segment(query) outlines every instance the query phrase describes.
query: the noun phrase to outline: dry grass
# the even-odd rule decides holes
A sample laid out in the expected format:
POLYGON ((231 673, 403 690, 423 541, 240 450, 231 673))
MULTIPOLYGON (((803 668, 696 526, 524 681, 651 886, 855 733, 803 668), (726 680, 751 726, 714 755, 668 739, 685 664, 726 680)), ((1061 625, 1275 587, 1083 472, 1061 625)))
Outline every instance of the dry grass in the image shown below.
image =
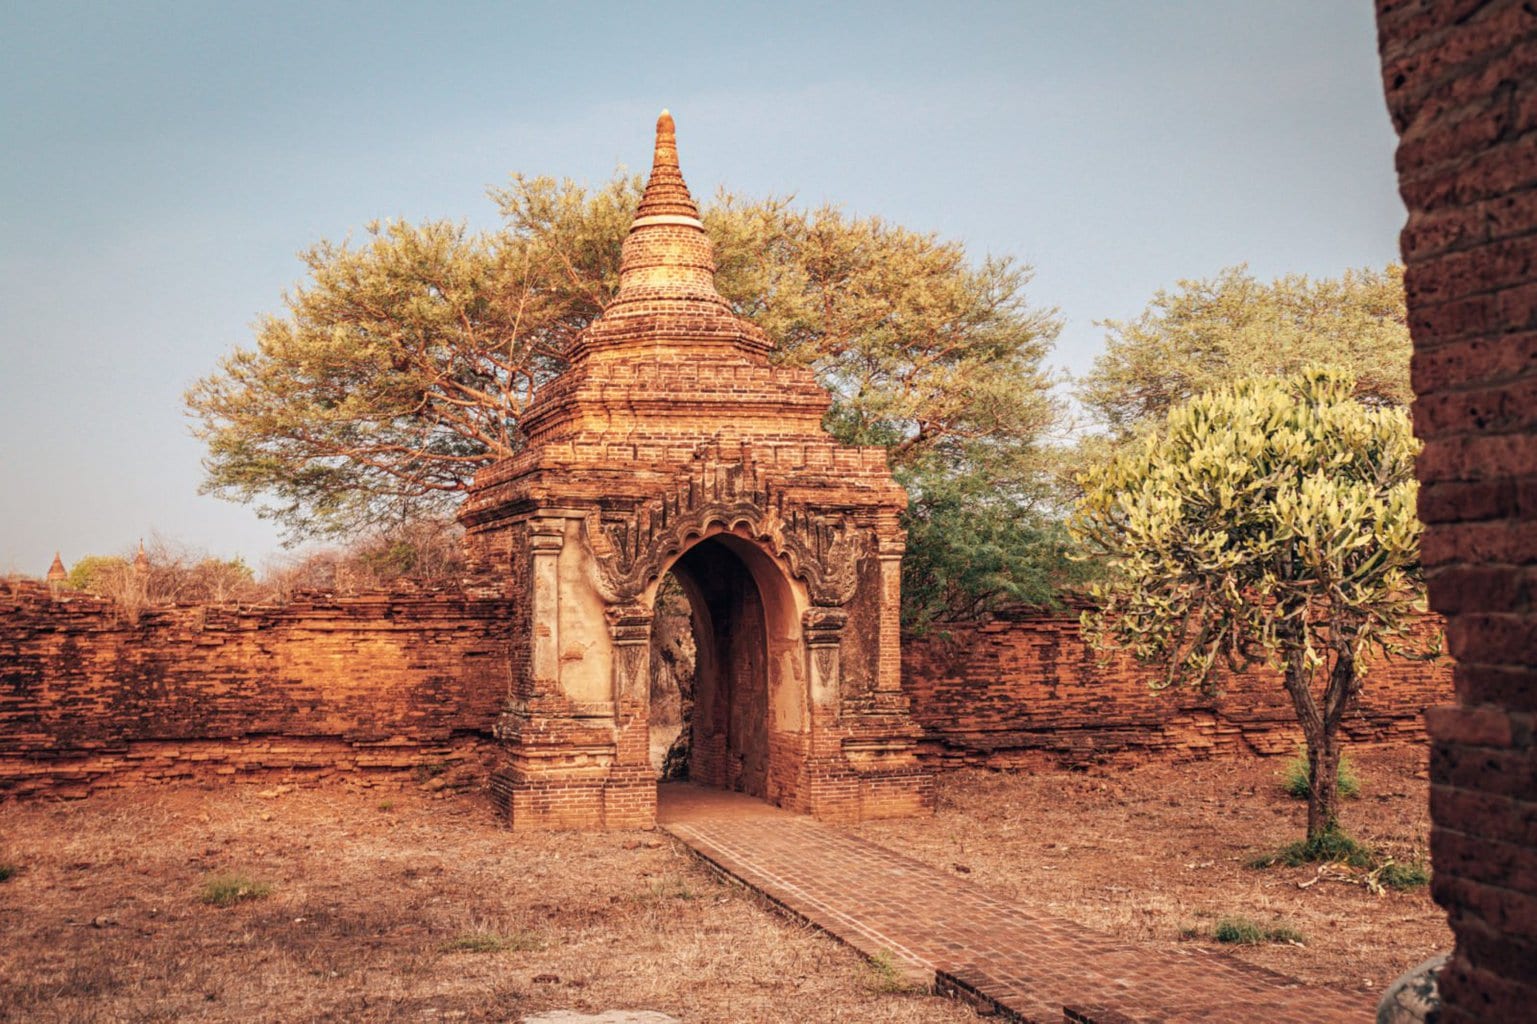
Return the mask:
MULTIPOLYGON (((908 990, 830 939, 770 913, 745 893, 721 884, 660 833, 512 834, 500 828, 480 798, 328 788, 261 799, 254 785, 107 794, 78 804, 0 804, 0 861, 15 872, 0 887, 0 1022, 253 1021, 509 1021, 546 1009, 648 1008, 696 1021, 959 1021, 976 1019, 965 1007, 908 990), (206 902, 205 886, 222 876, 269 891, 222 908, 206 902)), ((1301 889, 1316 867, 1252 869, 1245 864, 1301 835, 1304 809, 1282 793, 1280 759, 1085 772, 963 773, 940 780, 941 811, 932 819, 871 824, 861 833, 1004 895, 1127 939, 1169 947, 1213 940, 1224 917, 1295 929, 1305 941, 1222 946, 1238 957, 1316 983, 1375 989, 1451 940, 1442 915, 1423 888, 1374 896, 1363 887, 1325 881, 1301 889)), ((1357 837, 1406 864, 1424 858, 1428 823, 1422 749, 1354 751, 1364 795, 1345 804, 1344 825, 1357 837)))
POLYGON ((382 814, 380 794, 334 787, 261 799, 252 785, 103 795, 78 804, 0 805, 0 861, 20 868, 0 889, 0 1020, 36 1022, 267 1021, 510 1021, 545 1009, 647 1008, 696 1021, 918 1022, 974 1020, 970 1010, 946 1000, 871 983, 871 967, 835 941, 768 912, 741 891, 722 885, 660 833, 514 835, 500 828, 479 798, 389 794, 390 812, 382 814), (232 872, 271 888, 266 897, 219 908, 204 902, 204 883, 232 872))
MULTIPOLYGON (((1237 957, 1314 983, 1379 990, 1400 973, 1453 942, 1444 915, 1422 887, 1375 896, 1364 887, 1329 879, 1299 888, 1317 876, 1317 865, 1256 870, 1247 864, 1305 834, 1305 807, 1282 792, 1284 760, 1258 758, 1082 772, 956 773, 939 780, 940 811, 931 820, 866 824, 859 831, 870 839, 946 870, 957 871, 987 889, 1124 939, 1168 947, 1197 940, 1215 946, 1212 935, 1223 918, 1239 917, 1302 933, 1305 943, 1222 946, 1237 957)), ((1426 750, 1416 747, 1351 751, 1362 793, 1344 804, 1343 825, 1354 837, 1406 865, 1428 858, 1428 782, 1422 777, 1426 750)))

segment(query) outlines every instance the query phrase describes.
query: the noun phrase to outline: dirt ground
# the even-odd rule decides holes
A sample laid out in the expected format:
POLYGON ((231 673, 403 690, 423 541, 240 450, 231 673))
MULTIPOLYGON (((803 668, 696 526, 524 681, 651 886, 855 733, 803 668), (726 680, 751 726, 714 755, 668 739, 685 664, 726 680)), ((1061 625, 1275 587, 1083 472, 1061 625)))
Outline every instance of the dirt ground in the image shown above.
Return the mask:
POLYGON ((0 805, 0 862, 17 870, 0 888, 0 1020, 35 1022, 257 1021, 502 1022, 547 1009, 654 1009, 694 1022, 801 1021, 959 1022, 976 1019, 967 1009, 937 996, 892 992, 893 982, 830 938, 771 913, 742 891, 718 882, 662 833, 512 834, 499 827, 482 797, 332 787, 261 797, 259 785, 104 794, 79 803, 0 805), (208 878, 233 873, 272 887, 268 896, 222 908, 201 901, 208 878))
MULTIPOLYGON (((0 863, 17 869, 0 887, 0 1021, 511 1021, 544 1009, 652 1008, 695 1022, 974 1021, 968 1008, 934 997, 905 992, 837 942, 784 919, 707 873, 660 832, 513 834, 500 828, 482 797, 340 786, 279 792, 250 784, 107 793, 79 803, 0 804, 0 863), (206 881, 230 873, 271 887, 270 895, 223 908, 202 901, 206 881)), ((1103 931, 1156 945, 1205 942, 1219 917, 1240 916, 1302 932, 1303 944, 1226 947, 1242 958, 1316 983, 1379 989, 1404 969, 1450 944, 1450 932, 1424 889, 1373 896, 1362 887, 1326 880, 1301 889, 1314 869, 1246 868, 1248 860, 1302 835, 1303 807, 1278 789, 1282 761, 1263 759, 1083 772, 957 773, 939 781, 940 810, 933 818, 867 824, 861 834, 991 889, 1103 931)), ((1363 794, 1346 805, 1346 827, 1401 860, 1424 858, 1428 826, 1422 750, 1354 751, 1363 794)))
MULTIPOLYGON (((1374 895, 1363 885, 1316 879, 1317 867, 1252 869, 1249 862, 1305 835, 1305 803, 1281 792, 1285 759, 1253 758, 1069 772, 955 772, 938 780, 939 811, 931 820, 866 824, 857 831, 876 842, 965 877, 986 888, 1118 937, 1165 947, 1196 941, 1305 981, 1350 989, 1380 990, 1405 970, 1452 945, 1451 931, 1425 887, 1374 895), (1223 917, 1244 917, 1264 927, 1286 927, 1302 933, 1302 944, 1220 945, 1210 934, 1223 917)), ((1362 791, 1343 805, 1342 824, 1351 835, 1402 862, 1428 860, 1429 813, 1425 747, 1349 750, 1362 791)))

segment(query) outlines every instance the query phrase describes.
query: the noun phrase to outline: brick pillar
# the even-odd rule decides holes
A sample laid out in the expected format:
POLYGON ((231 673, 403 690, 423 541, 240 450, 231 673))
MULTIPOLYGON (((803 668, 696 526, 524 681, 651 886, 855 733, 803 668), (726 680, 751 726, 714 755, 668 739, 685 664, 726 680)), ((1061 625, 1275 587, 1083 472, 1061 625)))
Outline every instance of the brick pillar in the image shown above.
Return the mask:
POLYGON ((878 554, 882 592, 881 614, 879 626, 880 636, 879 661, 875 689, 885 693, 901 693, 901 563, 903 555, 902 545, 894 545, 878 554))
POLYGON ((608 828, 649 828, 655 825, 657 778, 649 757, 650 646, 653 617, 651 609, 637 602, 610 607, 606 613, 614 646, 613 670, 616 735, 615 757, 604 788, 603 823, 608 828))
POLYGON ((530 666, 536 694, 558 693, 560 660, 559 633, 559 557, 564 544, 564 522, 557 520, 552 522, 540 521, 535 523, 529 541, 532 563, 530 597, 532 630, 530 666))
POLYGON ((1531 602, 1537 587, 1537 139, 1537 5, 1510 0, 1376 0, 1387 103, 1400 138, 1397 157, 1400 190, 1410 215, 1401 238, 1414 346, 1415 426, 1426 446, 1419 462, 1424 561, 1432 606, 1446 616, 1450 652, 1456 657, 1457 704, 1430 712, 1434 896, 1448 911, 1457 949, 1440 978, 1445 1022, 1506 1022, 1530 1019, 1537 1002, 1537 618, 1531 602))
POLYGON ((845 730, 840 727, 841 655, 842 635, 848 616, 841 608, 812 607, 803 614, 802 623, 808 662, 809 681, 808 734, 800 766, 795 808, 827 821, 859 821, 858 778, 843 755, 842 746, 845 730))

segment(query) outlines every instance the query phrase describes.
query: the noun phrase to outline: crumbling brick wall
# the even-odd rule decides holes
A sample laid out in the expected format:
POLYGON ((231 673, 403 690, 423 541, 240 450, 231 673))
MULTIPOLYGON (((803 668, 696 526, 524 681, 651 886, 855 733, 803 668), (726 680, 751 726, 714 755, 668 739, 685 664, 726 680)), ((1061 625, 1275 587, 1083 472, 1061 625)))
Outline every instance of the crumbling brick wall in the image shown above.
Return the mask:
POLYGON ((447 593, 304 598, 280 607, 178 607, 146 609, 135 623, 109 601, 77 593, 56 601, 43 584, 21 582, 0 587, 0 794, 80 795, 104 785, 223 775, 348 774, 363 778, 385 773, 483 780, 492 724, 509 688, 510 610, 505 602, 447 593))
MULTIPOLYGON (((0 794, 82 795, 97 787, 208 777, 418 777, 451 768, 448 778, 480 786, 488 776, 494 723, 511 689, 513 601, 443 593, 304 598, 282 607, 177 607, 146 610, 136 624, 108 600, 73 593, 56 600, 43 584, 23 582, 0 588, 0 794)), ((1278 681, 1263 674, 1224 680, 1220 697, 1149 690, 1149 670, 1126 659, 1099 660, 1079 636, 1076 613, 1017 610, 985 625, 952 628, 947 634, 903 643, 903 683, 924 734, 920 752, 933 767, 1023 765, 1252 752, 1291 753, 1300 737, 1278 681)), ((1345 722, 1353 741, 1423 741, 1422 710, 1450 695, 1449 667, 1403 662, 1377 665, 1360 710, 1345 722)))
POLYGON ((1414 354, 1415 425, 1426 446, 1419 462, 1424 557, 1432 606, 1447 617, 1449 651, 1455 658, 1456 705, 1434 710, 1429 720, 1431 743, 1433 893, 1449 913, 1457 950, 1441 977, 1445 1022, 1530 1020, 1537 1002, 1537 617, 1537 344, 1537 3, 1508 0, 1377 0, 1379 38, 1387 103, 1400 138, 1397 154, 1400 191, 1410 215, 1401 238, 1414 354))
MULTIPOLYGON (((1153 691, 1149 684, 1156 672, 1126 656, 1102 658, 1082 639, 1077 613, 1016 609, 983 626, 953 627, 942 635, 904 643, 904 683, 925 736, 920 751, 935 765, 1025 766, 1034 764, 1194 757, 1238 753, 1291 754, 1302 739, 1291 704, 1276 673, 1261 669, 1240 675, 1219 674, 1215 697, 1190 689, 1153 691)), ((1424 742, 1424 709, 1447 699, 1451 693, 1450 662, 1386 659, 1372 665, 1360 704, 1342 725, 1351 742, 1424 742)), ((1439 630, 1439 621, 1426 620, 1426 632, 1439 630)))

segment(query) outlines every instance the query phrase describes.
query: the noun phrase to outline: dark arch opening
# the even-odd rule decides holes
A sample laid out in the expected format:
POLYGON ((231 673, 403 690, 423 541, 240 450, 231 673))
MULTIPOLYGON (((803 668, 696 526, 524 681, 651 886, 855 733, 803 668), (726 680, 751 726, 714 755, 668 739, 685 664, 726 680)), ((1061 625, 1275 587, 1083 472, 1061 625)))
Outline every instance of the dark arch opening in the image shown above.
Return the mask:
POLYGON ((658 587, 653 631, 653 668, 652 740, 653 762, 662 778, 664 766, 694 783, 768 799, 773 797, 770 728, 775 718, 771 692, 772 660, 783 643, 773 644, 770 623, 788 597, 775 591, 766 596, 757 576, 773 571, 766 556, 741 538, 721 533, 690 546, 669 568, 676 591, 665 582, 658 587), (691 693, 665 694, 660 705, 654 700, 664 683, 678 688, 686 645, 677 639, 677 619, 685 602, 693 651, 691 693), (674 716, 687 738, 668 743, 672 764, 656 754, 674 716))

